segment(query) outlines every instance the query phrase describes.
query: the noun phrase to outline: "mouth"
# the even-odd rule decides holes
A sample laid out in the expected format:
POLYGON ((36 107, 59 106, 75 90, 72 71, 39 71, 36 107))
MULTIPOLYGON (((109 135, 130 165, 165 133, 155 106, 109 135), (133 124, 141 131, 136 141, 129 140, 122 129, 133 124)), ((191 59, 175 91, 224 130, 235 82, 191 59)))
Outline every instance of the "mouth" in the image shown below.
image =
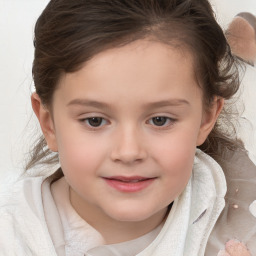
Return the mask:
POLYGON ((134 176, 130 177, 120 176, 113 176, 111 177, 105 177, 103 178, 109 186, 121 192, 125 192, 129 193, 142 191, 152 184, 156 179, 156 177, 152 177, 148 178, 149 177, 134 176))

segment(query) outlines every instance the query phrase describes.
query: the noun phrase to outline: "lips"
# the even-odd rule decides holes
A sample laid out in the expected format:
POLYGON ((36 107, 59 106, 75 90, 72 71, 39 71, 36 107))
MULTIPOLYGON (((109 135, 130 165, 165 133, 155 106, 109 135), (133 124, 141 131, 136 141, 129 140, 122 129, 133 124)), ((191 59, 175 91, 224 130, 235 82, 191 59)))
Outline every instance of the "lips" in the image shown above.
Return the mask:
POLYGON ((106 178, 107 179, 120 181, 130 183, 128 182, 133 182, 131 183, 147 180, 152 178, 149 178, 138 176, 127 177, 123 176, 115 176, 106 178))
POLYGON ((104 179, 109 186, 121 192, 125 192, 129 193, 134 192, 138 192, 143 190, 153 183, 154 182, 156 178, 155 177, 151 178, 138 176, 127 177, 123 176, 114 176, 112 177, 108 177, 104 178, 104 179))

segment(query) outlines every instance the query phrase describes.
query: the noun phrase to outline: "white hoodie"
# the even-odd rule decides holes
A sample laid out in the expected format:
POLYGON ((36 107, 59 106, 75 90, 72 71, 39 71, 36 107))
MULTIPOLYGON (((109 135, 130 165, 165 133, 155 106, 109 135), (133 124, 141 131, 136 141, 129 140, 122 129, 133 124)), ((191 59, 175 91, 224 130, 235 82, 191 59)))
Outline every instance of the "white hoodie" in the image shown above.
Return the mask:
MULTIPOLYGON (((147 256, 151 255, 164 256, 174 255, 177 256, 203 256, 209 236, 225 204, 226 182, 223 172, 219 165, 209 156, 198 150, 195 157, 193 172, 191 178, 182 194, 174 201, 172 208, 166 221, 159 233, 152 243, 136 255, 139 256, 147 256)), ((61 220, 50 189, 52 177, 33 177, 20 180, 13 185, 9 191, 0 195, 0 256, 7 256, 18 255, 21 256, 56 256, 65 255, 65 242, 61 220)), ((92 256, 101 255, 116 255, 110 252, 113 246, 104 245, 100 245, 84 253, 84 255, 92 256)))

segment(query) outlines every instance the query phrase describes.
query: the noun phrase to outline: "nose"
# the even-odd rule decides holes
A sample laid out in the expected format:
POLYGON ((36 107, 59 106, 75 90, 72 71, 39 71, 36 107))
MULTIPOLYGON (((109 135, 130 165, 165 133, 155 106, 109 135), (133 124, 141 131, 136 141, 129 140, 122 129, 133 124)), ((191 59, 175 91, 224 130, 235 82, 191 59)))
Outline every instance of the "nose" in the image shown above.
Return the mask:
POLYGON ((113 161, 117 162, 121 162, 125 164, 132 164, 137 162, 141 162, 147 158, 147 153, 145 145, 143 141, 143 139, 139 131, 136 127, 133 128, 129 127, 131 128, 126 127, 125 129, 121 129, 117 134, 114 139, 114 146, 111 153, 111 157, 113 161))

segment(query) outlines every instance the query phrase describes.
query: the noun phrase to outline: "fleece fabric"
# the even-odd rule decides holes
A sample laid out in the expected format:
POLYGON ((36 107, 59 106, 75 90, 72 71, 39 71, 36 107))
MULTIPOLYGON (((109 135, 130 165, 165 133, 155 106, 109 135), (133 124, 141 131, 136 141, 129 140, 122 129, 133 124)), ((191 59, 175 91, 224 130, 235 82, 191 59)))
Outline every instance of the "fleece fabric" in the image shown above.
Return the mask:
MULTIPOLYGON (((224 197, 226 193, 226 181, 221 167, 210 157, 197 149, 192 175, 186 187, 183 192, 174 202, 171 210, 163 226, 152 241, 146 240, 146 247, 136 254, 138 256, 148 256, 152 255, 165 256, 173 255, 178 256, 201 256, 205 255, 205 249, 211 232, 224 207, 225 203, 224 197)), ((0 198, 0 256, 6 256, 18 255, 25 256, 54 256, 66 255, 66 246, 64 226, 51 191, 51 185, 53 178, 51 177, 33 177, 22 179, 13 184, 10 190, 1 193, 0 198)), ((106 245, 96 242, 94 246, 85 251, 84 255, 90 256, 105 255, 118 255, 118 251, 123 249, 129 247, 129 242, 135 241, 128 241, 127 243, 114 245, 106 245), (117 254, 112 253, 117 249, 117 254)), ((102 239, 97 238, 99 242, 102 239)))

